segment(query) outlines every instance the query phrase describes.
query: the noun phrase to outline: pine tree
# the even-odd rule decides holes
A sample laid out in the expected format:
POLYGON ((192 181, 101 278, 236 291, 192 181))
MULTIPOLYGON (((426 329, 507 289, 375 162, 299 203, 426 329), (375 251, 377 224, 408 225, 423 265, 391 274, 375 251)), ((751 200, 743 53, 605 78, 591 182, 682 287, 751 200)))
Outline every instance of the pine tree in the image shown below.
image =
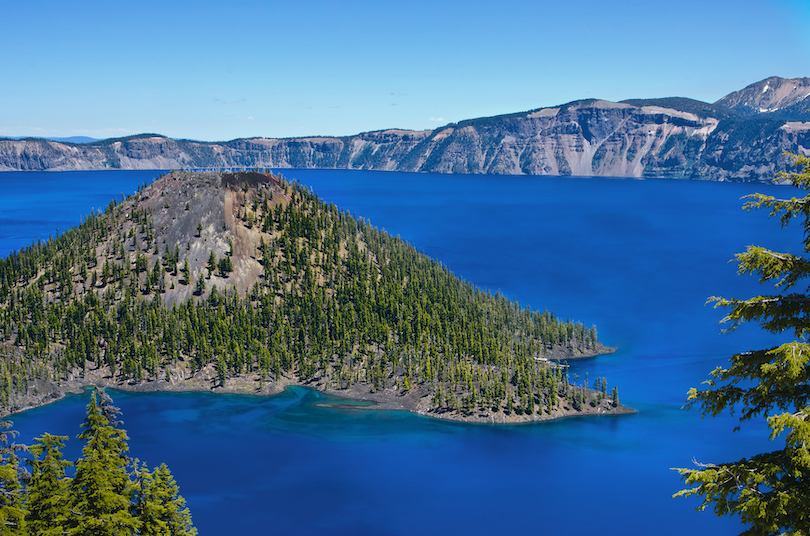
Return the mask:
POLYGON ((32 469, 31 479, 27 486, 26 521, 29 533, 33 536, 56 536, 64 534, 69 513, 69 480, 64 471, 73 464, 69 461, 64 460, 61 451, 65 446, 66 436, 55 436, 47 433, 35 439, 36 443, 28 449, 35 457, 26 461, 32 469))
POLYGON ((186 285, 190 284, 191 280, 191 273, 187 255, 186 255, 182 271, 183 279, 183 284, 186 285))
POLYGON ((220 277, 227 277, 229 272, 233 272, 233 264, 230 256, 226 256, 221 258, 218 263, 220 271, 220 277))
POLYGON ((136 471, 136 495, 135 508, 141 527, 140 536, 196 536, 197 530, 192 526, 191 516, 183 497, 179 495, 179 488, 166 465, 162 464, 151 473, 145 465, 136 471))
POLYGON ((197 281, 195 285, 194 294, 197 295, 202 295, 206 288, 205 277, 201 274, 197 281))
MULTIPOLYGON (((785 433, 784 448, 728 463, 698 465, 699 469, 677 469, 689 488, 678 492, 676 496, 698 496, 703 498, 700 511, 713 504, 716 515, 739 515, 742 521, 752 527, 745 534, 769 535, 784 534, 810 535, 810 366, 810 345, 806 342, 810 331, 810 286, 789 293, 785 293, 810 276, 810 258, 777 252, 750 245, 746 252, 736 255, 740 274, 758 274, 761 283, 774 282, 777 294, 746 299, 710 298, 716 305, 731 310, 723 320, 730 323, 730 331, 745 322, 759 322, 764 329, 773 333, 792 332, 798 340, 772 348, 734 355, 728 368, 719 367, 712 371, 705 390, 689 389, 688 406, 699 406, 703 415, 715 416, 726 410, 740 409, 740 423, 761 415, 766 417, 771 441, 785 433)), ((766 208, 786 226, 795 218, 799 218, 805 232, 803 247, 805 253, 810 252, 810 193, 801 198, 782 199, 754 193, 743 207, 747 210, 766 208)), ((794 164, 802 166, 802 171, 780 175, 800 190, 810 190, 810 157, 794 157, 794 164)))
POLYGON ((15 431, 8 430, 11 425, 10 421, 0 421, 0 534, 11 536, 21 536, 26 535, 23 506, 24 500, 24 490, 21 484, 21 472, 17 453, 25 447, 16 444, 11 441, 16 435, 15 431))
POLYGON ((118 428, 121 422, 116 419, 119 413, 108 396, 97 388, 92 394, 83 428, 78 438, 86 441, 81 457, 76 463, 76 474, 70 486, 71 506, 68 524, 73 534, 84 536, 116 536, 133 532, 138 528, 138 519, 131 514, 130 507, 132 491, 127 470, 129 463, 126 431, 118 428), (100 399, 97 404, 97 395, 100 399))
POLYGON ((212 273, 216 270, 217 266, 217 261, 216 256, 213 250, 211 250, 207 266, 208 276, 209 280, 212 275, 212 273))

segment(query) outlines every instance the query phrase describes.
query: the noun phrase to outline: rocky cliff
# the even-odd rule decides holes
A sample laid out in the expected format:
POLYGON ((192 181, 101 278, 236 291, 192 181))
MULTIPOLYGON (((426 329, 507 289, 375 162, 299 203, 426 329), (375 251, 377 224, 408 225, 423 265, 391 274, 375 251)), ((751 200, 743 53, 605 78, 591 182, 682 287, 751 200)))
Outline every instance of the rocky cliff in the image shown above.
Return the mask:
POLYGON ((430 131, 386 130, 345 137, 322 137, 279 139, 256 138, 217 143, 175 140, 154 133, 84 144, 63 143, 38 139, 0 140, 0 170, 52 170, 151 169, 256 167, 265 168, 332 168, 444 173, 653 177, 740 181, 770 181, 777 172, 791 168, 786 152, 810 155, 810 117, 805 100, 810 91, 810 80, 772 77, 735 92, 712 104, 683 98, 632 100, 617 103, 599 100, 578 101, 555 107, 459 122, 430 131))

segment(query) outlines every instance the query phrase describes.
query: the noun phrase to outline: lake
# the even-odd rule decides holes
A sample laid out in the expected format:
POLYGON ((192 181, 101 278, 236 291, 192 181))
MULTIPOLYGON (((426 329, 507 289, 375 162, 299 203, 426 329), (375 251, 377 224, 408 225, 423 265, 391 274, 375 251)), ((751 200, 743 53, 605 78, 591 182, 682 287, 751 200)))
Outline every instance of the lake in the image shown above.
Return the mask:
MULTIPOLYGON (((280 170, 281 174, 309 186, 322 197, 403 238, 468 281, 515 298, 522 304, 597 326, 601 342, 618 348, 617 353, 572 363, 570 377, 606 376, 610 387, 617 384, 622 402, 640 411, 635 416, 587 417, 516 426, 471 425, 448 422, 398 412, 322 407, 323 395, 300 387, 270 398, 201 394, 135 394, 111 392, 130 436, 131 454, 153 466, 166 461, 175 476, 202 536, 222 534, 352 535, 543 534, 738 534, 744 528, 734 519, 717 519, 712 512, 694 512, 697 501, 670 498, 682 485, 672 467, 691 467, 693 458, 704 463, 730 461, 772 449, 763 420, 752 422, 733 434, 734 418, 701 419, 699 412, 682 410, 688 388, 697 386, 733 353, 766 347, 788 340, 746 326, 729 335, 720 335, 722 312, 704 304, 708 296, 747 297, 766 292, 754 278, 739 276, 730 260, 750 243, 800 254, 800 228, 783 229, 764 212, 743 213, 740 197, 755 191, 790 197, 796 193, 789 187, 684 181, 554 177, 441 175, 329 170, 280 170)), ((0 255, 78 223, 81 217, 158 175, 153 171, 122 172, 2 173, 0 179, 0 255)), ((12 416, 23 443, 45 432, 72 436, 65 455, 75 460, 82 446, 76 439, 88 396, 71 396, 57 403, 12 416)))

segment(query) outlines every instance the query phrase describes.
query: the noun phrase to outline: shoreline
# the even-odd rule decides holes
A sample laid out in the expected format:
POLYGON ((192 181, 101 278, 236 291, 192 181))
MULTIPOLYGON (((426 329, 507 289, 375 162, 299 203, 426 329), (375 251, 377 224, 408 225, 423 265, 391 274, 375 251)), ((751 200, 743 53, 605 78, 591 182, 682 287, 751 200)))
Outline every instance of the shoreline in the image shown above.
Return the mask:
MULTIPOLYGON (((335 399, 347 401, 345 407, 368 410, 397 410, 446 421, 485 424, 518 424, 552 421, 570 417, 628 415, 638 413, 635 409, 620 405, 614 408, 605 400, 595 407, 585 404, 579 412, 568 406, 555 407, 552 412, 534 413, 530 415, 478 409, 471 412, 452 410, 435 411, 430 409, 430 392, 424 387, 418 386, 406 393, 392 387, 374 391, 366 384, 355 384, 345 388, 328 388, 319 381, 301 382, 284 376, 279 381, 261 382, 257 375, 242 375, 228 379, 224 386, 211 384, 216 380, 216 373, 210 365, 189 377, 182 376, 182 370, 168 369, 163 372, 167 379, 145 380, 140 382, 116 381, 109 377, 104 369, 88 371, 80 377, 72 377, 60 385, 50 381, 35 380, 25 395, 15 397, 9 412, 0 414, 0 420, 7 420, 16 413, 44 406, 62 399, 68 394, 79 394, 92 387, 139 393, 162 392, 206 392, 216 394, 233 394, 247 396, 270 396, 282 393, 287 387, 298 386, 313 389, 335 399), (369 404, 355 404, 362 401, 369 404)), ((324 402, 323 406, 339 407, 343 404, 324 402)))

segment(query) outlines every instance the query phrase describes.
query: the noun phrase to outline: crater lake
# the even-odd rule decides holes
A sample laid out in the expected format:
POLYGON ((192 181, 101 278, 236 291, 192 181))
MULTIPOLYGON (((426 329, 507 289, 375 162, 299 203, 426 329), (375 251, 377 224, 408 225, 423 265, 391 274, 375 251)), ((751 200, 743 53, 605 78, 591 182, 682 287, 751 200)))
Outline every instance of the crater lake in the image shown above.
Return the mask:
MULTIPOLYGON (((527 425, 473 425, 342 404, 330 406, 324 394, 297 387, 272 397, 179 393, 140 394, 110 391, 116 405, 121 408, 132 455, 152 466, 166 462, 179 484, 200 534, 368 535, 529 534, 735 535, 745 528, 736 520, 694 511, 698 501, 670 497, 684 486, 672 467, 692 467, 694 462, 725 462, 773 449, 763 420, 750 421, 734 434, 735 417, 702 419, 698 411, 682 409, 688 388, 697 386, 734 353, 764 348, 789 340, 746 325, 729 335, 721 335, 723 311, 705 304, 708 296, 749 297, 770 291, 753 277, 737 276, 733 256, 751 244, 800 254, 799 226, 784 229, 764 211, 745 213, 740 198, 756 191, 790 198, 796 190, 785 186, 661 180, 520 176, 443 175, 331 170, 278 170, 283 176, 311 187, 319 196, 403 238, 468 281, 536 309, 597 326, 601 342, 619 348, 615 353, 570 363, 570 381, 606 377, 610 387, 618 385, 620 400, 640 413, 613 417, 581 417, 527 425)), ((0 256, 79 223, 82 217, 157 177, 156 171, 114 171, 106 172, 0 172, 0 256)), ((80 456, 79 431, 89 397, 86 393, 10 416, 23 444, 46 432, 69 436, 66 459, 80 456)))

